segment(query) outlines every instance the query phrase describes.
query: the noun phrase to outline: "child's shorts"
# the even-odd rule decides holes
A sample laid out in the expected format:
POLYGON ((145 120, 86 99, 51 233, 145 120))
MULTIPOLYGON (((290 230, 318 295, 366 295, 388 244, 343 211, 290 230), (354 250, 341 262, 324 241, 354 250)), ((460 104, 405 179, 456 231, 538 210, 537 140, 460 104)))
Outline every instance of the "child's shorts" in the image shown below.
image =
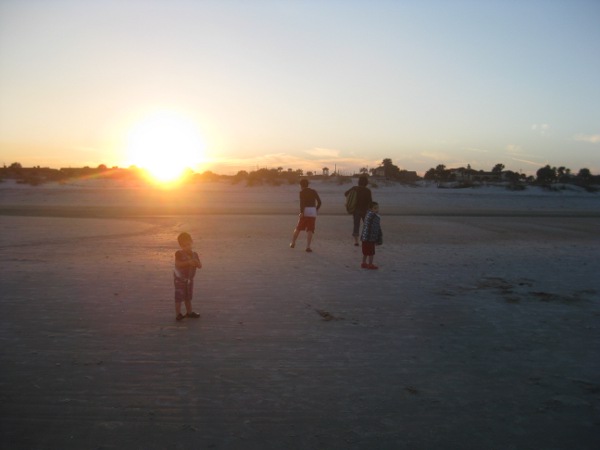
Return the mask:
POLYGON ((188 280, 179 278, 174 275, 175 298, 175 302, 179 303, 183 302, 187 300, 191 301, 193 293, 194 281, 193 279, 188 280))
POLYGON ((362 241, 362 252, 364 256, 368 256, 375 255, 375 242, 362 241))
POLYGON ((308 217, 304 216, 299 219, 296 229, 297 230, 302 231, 306 230, 308 232, 315 232, 316 217, 308 217))

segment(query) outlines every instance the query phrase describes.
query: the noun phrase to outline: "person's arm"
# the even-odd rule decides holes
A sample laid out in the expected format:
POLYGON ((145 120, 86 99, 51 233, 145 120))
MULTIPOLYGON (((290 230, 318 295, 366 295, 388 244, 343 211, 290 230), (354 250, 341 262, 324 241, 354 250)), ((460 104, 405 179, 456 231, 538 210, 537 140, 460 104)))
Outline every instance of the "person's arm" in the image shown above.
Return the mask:
POLYGON ((321 200, 317 192, 315 190, 315 195, 317 203, 316 208, 318 210, 319 210, 322 204, 321 200))
MULTIPOLYGON (((194 266, 196 266, 196 262, 192 256, 192 258, 188 258, 183 252, 177 252, 176 254, 176 258, 175 265, 177 269, 183 269, 188 268, 194 266), (186 258, 184 260, 182 256, 186 258)), ((198 258, 198 262, 199 264, 199 260, 198 258)))
POLYGON ((300 191, 299 196, 300 211, 300 215, 303 215, 304 209, 304 204, 302 191, 300 191))
POLYGON ((195 251, 194 253, 194 260, 196 267, 196 268, 200 269, 202 268, 202 264, 199 258, 199 256, 195 251))

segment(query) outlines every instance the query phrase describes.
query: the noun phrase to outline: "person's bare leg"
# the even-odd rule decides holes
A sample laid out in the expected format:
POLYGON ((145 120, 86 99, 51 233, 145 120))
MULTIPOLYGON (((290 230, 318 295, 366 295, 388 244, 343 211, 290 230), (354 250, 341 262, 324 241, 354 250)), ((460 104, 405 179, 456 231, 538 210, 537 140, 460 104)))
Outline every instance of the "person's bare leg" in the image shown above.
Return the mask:
POLYGON ((299 235, 300 231, 301 230, 295 229, 293 233, 292 240, 291 244, 290 242, 290 247, 293 248, 295 247, 296 241, 299 235))
POLYGON ((311 248, 311 244, 313 236, 313 232, 311 231, 307 231, 307 249, 309 249, 311 248))
POLYGON ((181 313, 181 310, 182 302, 176 302, 175 304, 176 316, 176 320, 179 321, 186 317, 185 316, 185 315, 181 313))
POLYGON ((192 309, 191 300, 185 300, 186 313, 188 314, 192 312, 192 309))

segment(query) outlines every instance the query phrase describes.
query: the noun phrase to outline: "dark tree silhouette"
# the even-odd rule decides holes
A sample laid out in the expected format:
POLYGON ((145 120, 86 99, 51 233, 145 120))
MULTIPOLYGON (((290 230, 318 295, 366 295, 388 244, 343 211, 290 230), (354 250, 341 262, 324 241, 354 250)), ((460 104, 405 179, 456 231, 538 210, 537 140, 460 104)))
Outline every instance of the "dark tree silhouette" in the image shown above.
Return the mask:
POLYGON ((492 172, 496 174, 500 174, 505 168, 505 165, 500 163, 498 163, 493 167, 492 172))
POLYGON ((549 184, 553 182, 557 179, 557 171, 555 167, 550 167, 550 165, 546 165, 545 167, 539 169, 536 173, 537 178, 537 182, 541 184, 549 184))

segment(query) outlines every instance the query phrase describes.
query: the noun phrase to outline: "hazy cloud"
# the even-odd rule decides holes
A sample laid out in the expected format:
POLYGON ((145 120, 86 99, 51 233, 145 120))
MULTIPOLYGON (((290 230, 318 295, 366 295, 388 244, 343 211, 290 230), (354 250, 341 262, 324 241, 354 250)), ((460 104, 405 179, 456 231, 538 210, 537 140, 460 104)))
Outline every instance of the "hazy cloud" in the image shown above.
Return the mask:
POLYGON ((515 144, 508 144, 506 147, 506 149, 507 153, 512 154, 520 154, 521 152, 521 148, 519 145, 515 144))
POLYGON ((516 144, 509 144, 505 146, 506 153, 512 159, 516 161, 520 161, 535 164, 542 164, 540 163, 535 163, 528 159, 517 159, 520 158, 540 158, 540 154, 531 153, 527 153, 520 145, 516 144))
POLYGON ((78 152, 91 153, 101 153, 102 151, 103 150, 93 147, 79 146, 75 146, 73 147, 69 147, 66 149, 78 152))
POLYGON ((315 149, 306 150, 305 153, 320 158, 338 158, 340 154, 339 150, 323 148, 313 148, 315 149))
POLYGON ((465 148, 466 151, 468 151, 476 153, 489 153, 489 151, 485 149, 484 149, 469 147, 470 148, 465 148))
POLYGON ((328 153, 324 152, 327 156, 315 158, 307 158, 286 153, 275 153, 263 155, 259 157, 240 158, 222 157, 224 158, 213 159, 205 164, 208 169, 222 173, 235 173, 240 170, 252 171, 261 168, 273 168, 282 167, 285 171, 289 168, 320 172, 323 167, 327 167, 331 170, 337 169, 344 172, 353 173, 363 167, 372 168, 379 166, 379 162, 372 160, 361 158, 350 157, 346 158, 342 157, 330 157, 328 153))
POLYGON ((574 136, 574 140, 578 141, 591 143, 594 144, 600 143, 600 134, 592 135, 578 134, 574 136))
POLYGON ((514 158, 510 158, 514 161, 521 162, 530 165, 538 167, 540 167, 544 164, 543 163, 521 159, 513 157, 514 158))
POLYGON ((449 158, 450 157, 446 154, 441 152, 434 152, 426 151, 421 153, 422 156, 436 161, 448 160, 449 158))
POLYGON ((546 135, 550 131, 550 127, 549 125, 544 123, 545 124, 533 124, 531 127, 532 130, 542 136, 546 135))

